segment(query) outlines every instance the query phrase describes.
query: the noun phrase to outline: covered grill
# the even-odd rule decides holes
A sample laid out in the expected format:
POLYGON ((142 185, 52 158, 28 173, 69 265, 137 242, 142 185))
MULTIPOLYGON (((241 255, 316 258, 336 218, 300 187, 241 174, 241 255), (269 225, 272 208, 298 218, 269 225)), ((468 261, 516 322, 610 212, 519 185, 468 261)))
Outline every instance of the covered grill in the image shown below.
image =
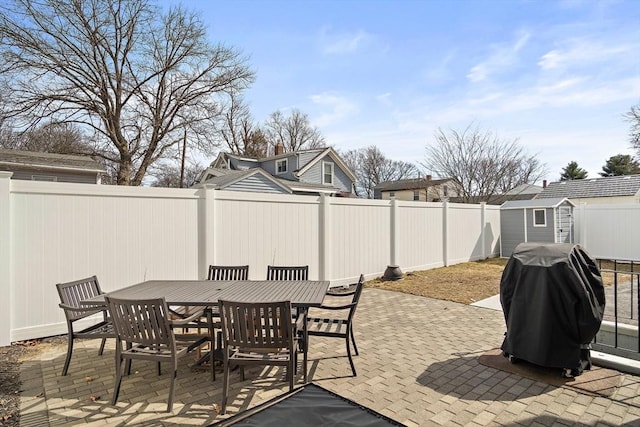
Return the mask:
POLYGON ((502 347, 503 354, 514 362, 521 359, 540 366, 564 369, 563 376, 575 376, 590 368, 589 345, 600 328, 605 306, 605 296, 600 272, 594 260, 577 244, 521 243, 516 247, 507 264, 503 273, 500 286, 500 298, 505 318, 507 330, 502 347))

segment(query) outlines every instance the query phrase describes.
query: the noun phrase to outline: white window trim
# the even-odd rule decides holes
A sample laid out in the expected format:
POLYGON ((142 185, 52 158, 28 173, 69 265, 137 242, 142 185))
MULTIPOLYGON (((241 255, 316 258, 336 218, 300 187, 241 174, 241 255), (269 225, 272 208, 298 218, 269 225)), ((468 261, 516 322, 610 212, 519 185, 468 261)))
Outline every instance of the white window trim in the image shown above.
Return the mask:
POLYGON ((532 217, 533 221, 533 227, 546 227, 547 225, 547 220, 546 209, 533 209, 532 217), (543 211, 544 215, 544 223, 542 224, 537 224, 536 221, 536 212, 538 211, 543 211))
POLYGON ((275 161, 275 173, 276 175, 280 175, 284 174, 288 172, 288 158, 284 158, 286 159, 280 159, 275 161), (285 166, 285 170, 280 172, 279 170, 278 172, 278 165, 283 162, 284 162, 285 166))
POLYGON ((420 199, 420 190, 413 190, 413 201, 419 201, 420 199))
POLYGON ((334 173, 334 164, 330 162, 322 162, 322 183, 325 185, 334 185, 335 178, 334 173), (331 182, 327 182, 325 179, 325 165, 329 165, 331 169, 331 182))

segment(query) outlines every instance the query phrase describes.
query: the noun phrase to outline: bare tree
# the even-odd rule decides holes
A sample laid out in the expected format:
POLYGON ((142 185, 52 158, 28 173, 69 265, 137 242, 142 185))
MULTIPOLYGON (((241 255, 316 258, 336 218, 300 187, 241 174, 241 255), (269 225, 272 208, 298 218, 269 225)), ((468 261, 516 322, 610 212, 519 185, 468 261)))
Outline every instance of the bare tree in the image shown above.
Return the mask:
POLYGON ((176 6, 164 14, 146 0, 52 0, 45 2, 30 0, 14 0, 0 7, 0 71, 11 83, 12 116, 21 118, 32 125, 44 119, 56 122, 76 123, 84 129, 92 131, 93 153, 116 165, 118 185, 140 185, 150 166, 164 157, 184 137, 184 131, 207 133, 202 124, 212 123, 212 116, 220 113, 218 98, 221 94, 241 90, 253 81, 253 74, 236 51, 222 46, 213 46, 208 42, 204 25, 196 15, 176 6))
POLYGON ((27 151, 46 152, 62 154, 84 155, 89 154, 86 139, 78 127, 69 123, 46 123, 19 133, 8 128, 0 137, 0 147, 27 151))
POLYGON ((266 140, 260 128, 254 121, 248 107, 243 101, 238 94, 232 93, 229 97, 223 108, 223 114, 220 115, 216 124, 216 137, 227 147, 230 152, 235 154, 262 157, 266 156, 268 149, 266 140))
POLYGON ((200 174, 205 168, 203 165, 196 163, 189 163, 185 166, 183 171, 172 163, 161 163, 153 167, 150 173, 156 180, 150 186, 157 187, 163 187, 180 188, 192 186, 197 180, 200 174))
POLYGON ((518 140, 502 140, 494 133, 481 130, 477 127, 471 125, 461 132, 451 129, 447 134, 440 128, 435 134, 435 143, 426 147, 427 153, 423 166, 434 174, 442 178, 452 178, 459 187, 460 195, 465 203, 476 203, 480 201, 491 202, 493 198, 523 183, 534 183, 545 173, 545 167, 536 157, 526 154, 523 148, 518 144, 518 140))
POLYGON ((640 104, 632 106, 629 111, 625 115, 626 120, 631 123, 631 127, 629 135, 632 146, 637 152, 639 159, 640 157, 640 104))
POLYGON ((319 130, 311 125, 308 117, 309 116, 294 108, 289 116, 285 116, 282 112, 278 111, 271 114, 264 124, 264 133, 269 144, 272 148, 279 142, 283 143, 285 152, 290 152, 305 149, 324 147, 325 143, 324 139, 319 130))
POLYGON ((415 177, 418 173, 417 167, 413 164, 406 162, 388 159, 376 146, 368 146, 370 147, 347 151, 341 154, 341 156, 352 170, 356 176, 357 180, 355 187, 355 193, 358 197, 369 198, 374 198, 374 187, 380 183, 388 181, 392 181, 411 178, 415 177))

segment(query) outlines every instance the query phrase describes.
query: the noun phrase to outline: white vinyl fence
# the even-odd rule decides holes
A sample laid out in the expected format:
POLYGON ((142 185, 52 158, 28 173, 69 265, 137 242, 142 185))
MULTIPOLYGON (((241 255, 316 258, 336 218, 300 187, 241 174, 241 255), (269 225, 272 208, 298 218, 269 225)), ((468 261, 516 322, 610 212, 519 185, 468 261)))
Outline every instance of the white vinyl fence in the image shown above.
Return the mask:
POLYGON ((581 244, 591 256, 597 258, 640 261, 640 204, 597 204, 587 205, 583 204, 574 210, 576 243, 581 244))
POLYGON ((334 286, 354 282, 361 272, 369 279, 382 275, 388 265, 399 265, 404 272, 496 256, 499 249, 499 206, 353 199, 234 192, 209 189, 168 189, 22 181, 10 179, 11 173, 0 173, 0 346, 16 341, 65 333, 64 317, 55 287, 56 283, 97 275, 103 290, 111 291, 148 279, 205 279, 209 264, 249 264, 249 279, 264 279, 268 265, 309 265, 310 279, 330 280, 334 286))

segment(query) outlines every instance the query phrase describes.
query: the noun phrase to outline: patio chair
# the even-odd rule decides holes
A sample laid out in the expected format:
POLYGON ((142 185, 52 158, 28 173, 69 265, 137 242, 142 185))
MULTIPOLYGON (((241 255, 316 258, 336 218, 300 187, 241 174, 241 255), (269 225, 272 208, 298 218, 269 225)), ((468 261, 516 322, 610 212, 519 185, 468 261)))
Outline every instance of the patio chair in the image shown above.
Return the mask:
POLYGON ((196 335, 192 334, 186 335, 175 334, 172 328, 181 326, 202 316, 202 310, 187 318, 179 320, 170 320, 168 316, 169 311, 165 299, 161 298, 142 300, 132 300, 115 298, 105 297, 116 335, 116 377, 111 405, 115 405, 119 394, 123 373, 123 362, 125 361, 124 371, 129 375, 132 359, 153 361, 158 363, 158 371, 160 375, 160 362, 171 362, 171 374, 167 408, 167 413, 172 411, 174 389, 178 366, 178 359, 209 341, 209 336, 196 335), (123 340, 127 344, 125 349, 122 344, 123 340))
POLYGON ((267 272, 267 280, 308 280, 308 266, 273 266, 269 265, 267 272))
POLYGON ((88 278, 65 283, 58 283, 56 286, 61 302, 58 306, 63 309, 65 314, 68 332, 68 340, 67 353, 62 373, 63 377, 67 375, 68 370, 73 350, 73 343, 75 339, 90 338, 102 338, 98 354, 102 356, 105 344, 107 338, 115 338, 113 326, 107 315, 106 307, 101 308, 85 307, 80 305, 80 301, 94 297, 103 294, 96 275, 88 278), (97 314, 102 314, 102 320, 79 331, 74 331, 74 322, 87 318, 97 314))
POLYGON ((242 378, 244 381, 244 366, 263 365, 285 366, 289 384, 289 390, 293 389, 294 378, 295 374, 294 369, 296 357, 294 342, 293 325, 291 321, 291 305, 289 301, 284 301, 264 303, 244 303, 219 300, 219 309, 221 318, 223 342, 223 365, 224 375, 221 414, 225 414, 228 395, 230 369, 235 365, 240 366, 242 378))
MULTIPOLYGON (((307 332, 308 336, 319 336, 345 339, 348 358, 354 377, 357 375, 351 352, 350 344, 352 343, 357 356, 359 354, 355 340, 353 329, 353 319, 364 284, 364 276, 361 274, 358 282, 353 290, 347 292, 333 291, 327 291, 326 296, 330 297, 329 300, 339 303, 338 305, 324 303, 323 305, 317 308, 311 308, 307 320, 307 332), (347 298, 349 302, 339 302, 347 298), (315 310, 322 310, 320 313, 315 310)), ((303 346, 309 343, 301 343, 303 346)), ((302 327, 296 328, 301 331, 302 327)))
POLYGON ((210 265, 208 273, 208 280, 248 280, 249 265, 239 266, 218 266, 210 265))

